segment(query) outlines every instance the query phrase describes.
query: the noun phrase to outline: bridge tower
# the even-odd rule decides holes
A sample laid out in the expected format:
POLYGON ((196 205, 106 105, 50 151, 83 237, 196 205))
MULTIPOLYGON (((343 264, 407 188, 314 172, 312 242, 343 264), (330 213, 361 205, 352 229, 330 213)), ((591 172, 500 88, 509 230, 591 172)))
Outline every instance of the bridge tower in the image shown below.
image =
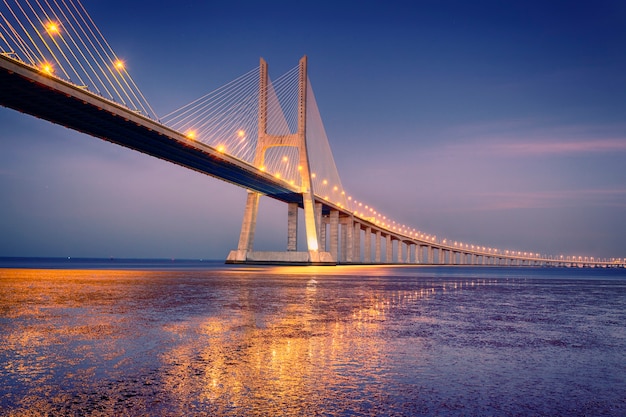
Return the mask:
POLYGON ((268 132, 268 69, 266 61, 261 57, 260 62, 258 129, 258 139, 255 153, 254 164, 258 169, 264 166, 266 152, 273 147, 294 147, 298 149, 299 159, 299 172, 301 176, 301 188, 302 202, 288 202, 288 225, 287 248, 286 252, 266 252, 254 251, 254 240, 260 197, 260 193, 249 190, 237 250, 230 251, 226 263, 274 263, 297 264, 336 264, 330 253, 320 250, 321 204, 316 205, 312 185, 306 134, 307 110, 307 57, 305 56, 299 61, 298 90, 298 125, 296 133, 284 135, 273 135, 268 132), (306 234, 307 251, 297 251, 298 210, 301 206, 304 211, 304 219, 306 234))

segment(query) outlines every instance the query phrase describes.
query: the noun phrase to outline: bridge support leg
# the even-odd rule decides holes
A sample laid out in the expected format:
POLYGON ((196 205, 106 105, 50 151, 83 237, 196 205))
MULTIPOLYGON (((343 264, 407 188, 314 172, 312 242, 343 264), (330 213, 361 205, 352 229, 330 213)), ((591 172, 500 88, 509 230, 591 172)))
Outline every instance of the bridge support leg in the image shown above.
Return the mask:
POLYGON ((381 238, 382 240, 381 231, 377 229, 375 236, 375 263, 380 264, 381 262, 381 238))
POLYGON ((388 263, 392 263, 393 261, 393 244, 392 240, 391 235, 388 234, 386 237, 386 253, 385 262, 388 263))
POLYGON ((299 208, 297 203, 288 203, 288 230, 287 251, 297 251, 297 236, 298 216, 298 212, 299 208))
POLYGON ((339 229, 339 212, 335 210, 331 210, 330 215, 330 252, 333 260, 338 261, 339 229))
POLYGON ((347 217, 345 221, 344 226, 346 231, 345 236, 345 246, 346 250, 345 261, 349 263, 353 263, 354 239, 354 227, 353 222, 351 217, 347 217))
POLYGON ((321 230, 323 226, 322 221, 322 204, 317 202, 314 204, 315 216, 315 220, 318 236, 319 251, 325 251, 325 247, 321 240, 322 234, 321 230))
POLYGON ((371 263, 371 242, 372 238, 371 227, 367 226, 365 230, 364 240, 364 263, 371 263))
POLYGON ((329 220, 328 216, 324 216, 321 218, 320 235, 320 251, 326 251, 328 246, 327 245, 327 225, 329 224, 329 220))
POLYGON ((361 228, 361 224, 357 222, 354 222, 353 239, 354 244, 353 247, 353 260, 351 260, 355 263, 360 263, 361 261, 361 256, 360 252, 361 246, 360 242, 361 228))
POLYGON ((248 252, 253 250, 254 239, 259 203, 260 195, 259 193, 248 191, 247 199, 238 246, 236 251, 232 251, 228 258, 229 261, 244 262, 248 252))

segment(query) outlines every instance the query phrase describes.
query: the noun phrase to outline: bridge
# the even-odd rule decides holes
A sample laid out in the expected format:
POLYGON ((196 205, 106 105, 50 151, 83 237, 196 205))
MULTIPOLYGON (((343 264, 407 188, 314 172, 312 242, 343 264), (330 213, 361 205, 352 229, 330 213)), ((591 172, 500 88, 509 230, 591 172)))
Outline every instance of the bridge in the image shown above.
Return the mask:
POLYGON ((600 259, 578 256, 554 256, 465 243, 437 237, 396 222, 345 192, 335 165, 308 75, 307 58, 303 57, 295 68, 275 80, 270 80, 267 63, 262 59, 259 66, 228 84, 161 118, 157 116, 134 83, 123 62, 117 57, 80 3, 70 0, 61 4, 4 2, 4 9, 0 9, 0 105, 171 162, 244 188, 248 194, 238 246, 226 258, 229 263, 312 264, 399 264, 626 267, 626 259, 600 259), (259 201, 262 195, 288 204, 286 250, 281 252, 258 251, 254 246, 259 201), (298 217, 303 212, 307 248, 298 249, 298 217))

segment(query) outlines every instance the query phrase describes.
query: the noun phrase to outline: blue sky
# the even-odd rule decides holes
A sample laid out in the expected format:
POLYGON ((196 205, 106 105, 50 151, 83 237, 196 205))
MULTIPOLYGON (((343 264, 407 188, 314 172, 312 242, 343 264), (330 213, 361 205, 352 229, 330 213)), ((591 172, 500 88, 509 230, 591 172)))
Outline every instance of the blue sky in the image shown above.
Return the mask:
MULTIPOLYGON (((309 56, 309 74, 342 181, 348 192, 400 222, 441 237, 499 248, 557 254, 626 257, 626 54, 626 4, 620 1, 523 1, 309 2, 195 2, 93 1, 83 3, 159 116, 163 115, 224 84, 257 66, 259 57, 265 57, 274 78, 294 67, 303 54, 309 56)), ((0 256, 77 256, 223 258, 236 245, 245 202, 245 191, 217 180, 0 107, 0 256)), ((263 198, 256 248, 282 251, 286 241, 286 206, 263 198)))

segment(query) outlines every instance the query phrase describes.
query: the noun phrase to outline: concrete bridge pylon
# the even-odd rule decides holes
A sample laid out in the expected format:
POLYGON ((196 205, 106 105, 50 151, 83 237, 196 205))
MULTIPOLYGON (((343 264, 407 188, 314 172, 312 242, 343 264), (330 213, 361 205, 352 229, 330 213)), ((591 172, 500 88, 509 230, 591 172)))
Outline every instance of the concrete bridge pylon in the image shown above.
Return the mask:
POLYGON ((263 170, 266 153, 271 147, 294 147, 298 149, 299 159, 298 169, 301 177, 302 203, 292 202, 288 204, 288 230, 286 251, 282 252, 254 251, 254 239, 261 193, 249 190, 237 249, 230 252, 226 261, 228 263, 313 264, 336 264, 337 260, 329 253, 321 250, 319 230, 320 230, 321 204, 315 204, 306 134, 307 110, 307 57, 303 56, 299 63, 298 86, 298 123, 297 132, 285 135, 275 135, 268 132, 268 67, 264 58, 260 59, 258 128, 258 138, 253 165, 263 170), (298 219, 299 208, 303 208, 307 250, 299 252, 297 247, 298 219))

